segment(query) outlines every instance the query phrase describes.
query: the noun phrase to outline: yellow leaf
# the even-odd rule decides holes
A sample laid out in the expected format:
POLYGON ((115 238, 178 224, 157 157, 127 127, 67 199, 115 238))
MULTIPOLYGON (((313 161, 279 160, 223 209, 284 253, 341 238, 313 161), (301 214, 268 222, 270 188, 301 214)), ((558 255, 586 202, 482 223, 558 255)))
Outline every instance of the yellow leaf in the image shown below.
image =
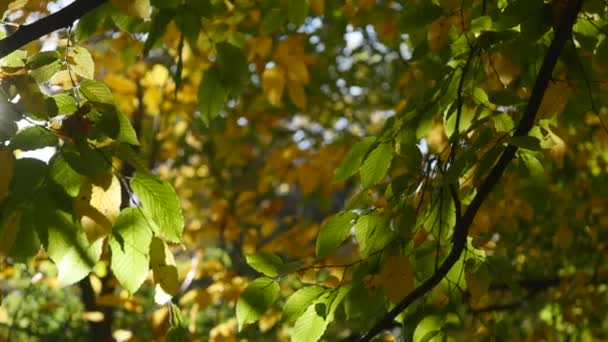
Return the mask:
POLYGON ((159 64, 155 64, 151 70, 147 71, 142 81, 142 84, 149 87, 164 87, 169 79, 169 72, 166 67, 159 64))
POLYGON ((285 78, 282 70, 276 67, 272 67, 265 70, 262 76, 262 86, 265 96, 269 103, 275 106, 280 106, 281 100, 285 85, 285 78))
POLYGON ((281 317, 281 311, 274 309, 267 311, 265 314, 260 317, 258 324, 260 331, 263 333, 269 330, 274 327, 281 317))
POLYGON ((12 179, 14 172, 14 167, 15 159, 12 151, 5 149, 0 149, 0 165, 3 165, 0 169, 0 202, 1 204, 8 193, 10 183, 12 179))
POLYGON ((209 335, 209 342, 236 342, 237 340, 236 336, 237 330, 237 322, 235 318, 230 318, 229 320, 216 326, 210 330, 209 335))
POLYGON ((441 153, 447 145, 448 141, 443 125, 439 123, 433 126, 428 132, 426 138, 428 146, 430 151, 437 153, 441 153))
POLYGON ((86 234, 88 239, 92 242, 110 233, 113 225, 120 212, 121 198, 121 188, 120 183, 116 177, 112 177, 110 182, 106 189, 100 186, 89 183, 83 184, 78 195, 73 204, 74 214, 76 218, 80 218, 81 224, 86 234))
POLYGON ((297 174, 298 182, 303 193, 306 194, 310 194, 318 187, 320 179, 320 173, 313 167, 309 164, 306 164, 298 169, 297 174))
POLYGON ((558 167, 563 167, 564 159, 567 148, 565 143, 563 139, 549 129, 549 133, 554 143, 551 147, 549 152, 551 156, 555 161, 558 167))
POLYGON ((304 88, 301 83, 289 81, 287 85, 288 90, 288 94, 291 100, 298 108, 302 109, 306 109, 307 103, 307 98, 305 93, 304 88))
POLYGON ((497 51, 487 55, 484 62, 484 67, 486 75, 492 89, 500 89, 507 86, 519 75, 520 71, 518 66, 512 62, 510 58, 503 53, 497 51))
POLYGON ((479 304, 481 299, 486 295, 489 289, 491 280, 489 273, 486 266, 482 265, 473 271, 465 269, 465 279, 467 286, 467 288, 471 296, 471 303, 474 305, 479 304))
POLYGON ((379 283, 382 287, 387 298, 395 303, 400 301, 407 295, 413 291, 415 287, 415 283, 414 272, 409 259, 407 256, 398 255, 394 255, 387 258, 379 275, 379 283))
POLYGON ((72 79, 76 76, 69 74, 71 73, 67 70, 61 70, 53 75, 49 81, 52 85, 56 85, 61 87, 63 89, 69 89, 73 88, 73 86, 72 79))
POLYGON ((150 265, 152 269, 155 283, 157 284, 155 299, 157 302, 162 301, 168 296, 170 297, 176 294, 179 290, 178 272, 175 264, 175 260, 167 244, 159 238, 155 237, 151 240, 150 249, 150 265))
POLYGON ((21 221, 21 210, 13 210, 2 220, 2 224, 0 227, 0 256, 4 257, 8 255, 16 239, 21 227, 20 223, 21 221))
POLYGON ((22 8, 27 4, 28 0, 17 0, 10 2, 7 0, 1 2, 2 4, 0 7, 2 10, 2 14, 7 9, 12 11, 16 11, 22 8))
POLYGON ((109 74, 104 77, 104 83, 114 92, 128 94, 136 94, 136 83, 121 75, 113 74, 109 74))
POLYGON ((561 114, 564 110, 567 104, 569 97, 573 93, 573 89, 565 78, 557 78, 550 82, 544 94, 538 113, 538 118, 546 118, 561 114))
POLYGON ((561 226, 563 227, 558 228, 553 238, 553 244, 555 248, 560 249, 567 249, 571 244, 574 237, 574 235, 573 231, 569 228, 565 226, 561 226))
POLYGON ((48 113, 44 96, 41 91, 39 86, 31 76, 20 76, 13 78, 14 83, 13 83, 18 90, 21 98, 20 102, 24 105, 25 110, 41 118, 48 118, 48 113))
POLYGON ((309 84, 309 74, 306 66, 304 62, 300 60, 294 60, 292 59, 286 67, 288 71, 287 76, 288 81, 292 81, 303 84, 309 84))
POLYGON ((151 9, 150 8, 150 4, 149 0, 135 0, 131 1, 115 0, 111 0, 111 3, 125 13, 131 16, 142 18, 149 18, 151 9))
POLYGON ((272 46, 272 38, 268 36, 261 36, 250 39, 247 43, 247 55, 249 60, 250 60, 256 57, 263 59, 267 57, 270 53, 272 46))
POLYGON ((104 317, 104 313, 100 311, 87 311, 82 314, 82 318, 85 320, 92 322, 99 322, 103 321, 104 317))
POLYGON ((442 48, 448 41, 448 37, 451 21, 450 17, 445 16, 441 16, 431 23, 428 29, 427 34, 428 45, 431 50, 436 51, 442 48))
POLYGON ((155 114, 159 113, 160 109, 160 105, 162 101, 162 94, 158 88, 154 87, 155 88, 147 88, 144 94, 143 101, 146 107, 149 114, 155 114))
POLYGON ((314 12, 318 14, 319 15, 323 15, 324 11, 325 4, 324 0, 310 0, 310 6, 314 12))
POLYGON ((159 285, 164 292, 172 296, 178 293, 180 284, 178 278, 178 272, 176 266, 172 265, 163 265, 153 269, 153 273, 155 282, 159 285))

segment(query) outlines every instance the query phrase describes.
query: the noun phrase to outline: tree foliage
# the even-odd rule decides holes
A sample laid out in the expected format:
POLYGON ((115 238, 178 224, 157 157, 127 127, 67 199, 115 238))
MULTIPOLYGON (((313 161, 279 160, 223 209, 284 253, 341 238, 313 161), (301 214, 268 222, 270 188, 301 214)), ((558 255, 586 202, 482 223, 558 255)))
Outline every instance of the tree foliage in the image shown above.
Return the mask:
POLYGON ((0 49, 0 246, 7 299, 0 311, 0 324, 12 335, 83 337, 88 328, 91 338, 234 341, 238 339, 310 341, 325 340, 483 340, 487 338, 604 340, 606 336, 605 212, 608 132, 607 109, 608 4, 601 0, 418 0, 410 1, 240 0, 30 1, 0 3, 4 28, 0 49), (72 330, 64 336, 53 323, 27 324, 14 298, 30 273, 29 289, 44 285, 65 296, 60 288, 78 283, 82 307, 66 303, 56 319, 72 330), (76 328, 68 318, 77 310, 76 328))

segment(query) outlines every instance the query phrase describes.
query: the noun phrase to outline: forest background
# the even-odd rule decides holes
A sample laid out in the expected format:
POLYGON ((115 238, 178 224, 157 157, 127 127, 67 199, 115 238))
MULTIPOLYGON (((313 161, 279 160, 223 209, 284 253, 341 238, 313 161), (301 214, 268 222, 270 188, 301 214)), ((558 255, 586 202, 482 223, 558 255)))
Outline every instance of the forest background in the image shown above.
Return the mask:
POLYGON ((143 0, 9 1, 0 1, 3 31, 0 41, 0 270, 0 335, 4 340, 145 341, 370 341, 486 341, 587 341, 608 339, 606 243, 608 178, 607 80, 608 72, 608 3, 603 0, 392 0, 143 0))

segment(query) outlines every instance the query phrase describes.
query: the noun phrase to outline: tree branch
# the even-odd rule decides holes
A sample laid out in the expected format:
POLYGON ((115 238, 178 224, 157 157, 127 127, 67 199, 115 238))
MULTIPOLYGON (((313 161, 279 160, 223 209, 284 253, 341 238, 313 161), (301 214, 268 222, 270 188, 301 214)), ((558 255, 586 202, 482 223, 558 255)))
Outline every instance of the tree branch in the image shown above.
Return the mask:
MULTIPOLYGON (((466 246, 468 230, 476 213, 493 188, 500 179, 506 168, 514 158, 517 150, 517 146, 509 144, 496 163, 485 180, 479 188, 477 194, 461 218, 457 221, 454 231, 453 246, 449 254, 435 273, 400 302, 371 328, 359 341, 369 341, 375 336, 393 324, 394 319, 411 304, 433 289, 447 274, 460 257, 466 246)), ((560 22, 555 31, 554 38, 544 58, 523 116, 516 128, 514 136, 525 136, 532 128, 545 91, 551 79, 553 70, 566 43, 571 36, 571 31, 582 5, 582 0, 568 0, 560 22)))
POLYGON ((14 33, 0 41, 0 59, 29 43, 45 35, 60 29, 70 26, 75 21, 107 1, 107 0, 77 0, 59 11, 27 25, 21 25, 14 33))

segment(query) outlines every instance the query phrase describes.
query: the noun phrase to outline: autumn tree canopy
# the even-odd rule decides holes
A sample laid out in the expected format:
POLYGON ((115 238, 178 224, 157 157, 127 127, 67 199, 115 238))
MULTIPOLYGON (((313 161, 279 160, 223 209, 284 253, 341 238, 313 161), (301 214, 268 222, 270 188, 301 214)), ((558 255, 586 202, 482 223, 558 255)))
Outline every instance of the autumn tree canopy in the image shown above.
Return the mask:
POLYGON ((608 3, 603 0, 343 0, 75 0, 1 0, 2 28, 0 43, 0 273, 4 298, 0 313, 0 336, 21 339, 219 341, 344 341, 608 340, 608 253, 608 86, 608 3))

